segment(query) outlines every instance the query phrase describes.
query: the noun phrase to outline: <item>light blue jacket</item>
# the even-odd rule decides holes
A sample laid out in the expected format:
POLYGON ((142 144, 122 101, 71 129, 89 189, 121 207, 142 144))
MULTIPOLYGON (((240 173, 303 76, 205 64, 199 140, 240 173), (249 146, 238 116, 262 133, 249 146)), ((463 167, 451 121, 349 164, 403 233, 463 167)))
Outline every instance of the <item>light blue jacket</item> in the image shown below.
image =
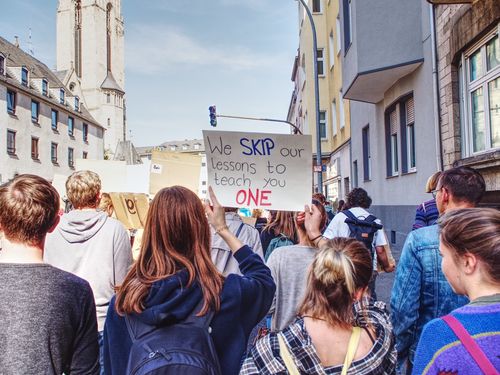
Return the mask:
POLYGON ((453 292, 441 269, 441 263, 442 259, 439 253, 439 233, 437 224, 410 232, 405 242, 397 268, 391 298, 391 316, 398 354, 399 368, 408 358, 412 364, 419 338, 425 324, 433 319, 446 315, 455 309, 468 303, 468 299, 453 292))

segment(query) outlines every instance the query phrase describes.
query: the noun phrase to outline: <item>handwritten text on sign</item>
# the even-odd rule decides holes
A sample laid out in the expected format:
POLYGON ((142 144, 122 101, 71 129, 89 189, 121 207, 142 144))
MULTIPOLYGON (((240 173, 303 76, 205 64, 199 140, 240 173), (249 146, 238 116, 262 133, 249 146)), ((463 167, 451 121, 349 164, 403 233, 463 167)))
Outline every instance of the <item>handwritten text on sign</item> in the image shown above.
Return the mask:
POLYGON ((305 204, 310 200, 312 183, 311 166, 312 159, 311 142, 311 136, 258 133, 224 132, 220 131, 203 131, 207 160, 208 182, 213 188, 219 200, 224 206, 233 207, 259 207, 277 210, 302 210, 305 204))

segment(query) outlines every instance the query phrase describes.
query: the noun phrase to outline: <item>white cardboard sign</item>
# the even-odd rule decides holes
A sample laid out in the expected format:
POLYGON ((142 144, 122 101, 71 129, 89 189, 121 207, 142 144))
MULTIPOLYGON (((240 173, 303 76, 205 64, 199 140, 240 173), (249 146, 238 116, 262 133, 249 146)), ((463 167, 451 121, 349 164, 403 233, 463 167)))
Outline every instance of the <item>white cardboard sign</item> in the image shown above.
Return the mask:
POLYGON ((302 211, 305 204, 310 203, 312 187, 312 174, 311 170, 312 156, 311 135, 296 135, 232 132, 203 130, 207 162, 208 176, 208 184, 214 189, 215 193, 221 204, 227 207, 258 207, 275 210, 296 211, 302 211))

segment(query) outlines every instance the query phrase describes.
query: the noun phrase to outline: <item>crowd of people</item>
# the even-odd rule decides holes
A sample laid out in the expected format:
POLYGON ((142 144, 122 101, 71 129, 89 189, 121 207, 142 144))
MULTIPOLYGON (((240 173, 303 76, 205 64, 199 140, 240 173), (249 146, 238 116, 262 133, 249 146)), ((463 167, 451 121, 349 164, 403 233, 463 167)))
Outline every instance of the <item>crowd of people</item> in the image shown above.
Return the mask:
POLYGON ((357 187, 347 194, 342 208, 335 213, 322 194, 314 194, 302 212, 274 211, 266 221, 255 211, 256 226, 245 223, 233 207, 222 207, 209 187, 209 200, 202 201, 191 190, 178 186, 163 188, 152 200, 135 258, 127 230, 112 215, 112 204, 102 192, 99 176, 91 171, 76 171, 66 181, 66 195, 73 209, 60 216, 58 193, 49 182, 35 175, 20 175, 0 188, 0 280, 0 374, 406 374, 498 374, 500 369, 500 211, 489 208, 477 208, 485 192, 484 178, 476 171, 465 166, 434 174, 425 189, 434 197, 417 208, 415 224, 407 237, 397 265, 391 255, 381 219, 370 213, 371 199, 365 190, 357 187), (378 272, 396 272, 389 306, 377 300, 376 283, 378 272))

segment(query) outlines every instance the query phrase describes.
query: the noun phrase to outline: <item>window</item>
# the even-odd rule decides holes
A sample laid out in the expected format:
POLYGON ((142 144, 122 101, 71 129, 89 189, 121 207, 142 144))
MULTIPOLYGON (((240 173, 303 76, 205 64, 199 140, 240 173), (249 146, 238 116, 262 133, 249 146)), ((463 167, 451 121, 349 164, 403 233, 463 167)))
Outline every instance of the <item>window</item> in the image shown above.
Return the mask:
POLYGON ((188 145, 184 144, 182 146, 182 150, 187 150, 188 149, 188 145))
POLYGON ((88 142, 88 124, 84 123, 83 123, 82 127, 83 139, 84 142, 88 142))
POLYGON ((320 132, 321 139, 326 139, 327 137, 327 126, 326 115, 326 111, 320 111, 319 114, 320 132))
POLYGON ((345 118, 344 107, 344 103, 342 97, 342 91, 340 91, 339 94, 339 107, 340 129, 343 129, 345 126, 345 118))
POLYGON ((48 96, 48 81, 45 79, 43 79, 42 82, 42 93, 44 96, 48 96))
POLYGON ((107 118, 107 127, 110 128, 111 126, 111 122, 110 118, 107 118))
POLYGON ((177 147, 178 146, 173 145, 169 147, 171 148, 170 149, 171 151, 175 151, 177 147))
POLYGON ((39 102, 33 101, 32 99, 31 106, 31 116, 32 122, 37 123, 39 122, 39 102))
POLYGON ((39 150, 38 146, 39 142, 39 139, 35 137, 32 137, 31 140, 31 156, 33 160, 39 160, 39 150))
POLYGON ((407 169, 403 172, 411 171, 415 170, 416 166, 416 159, 415 136, 415 117, 414 100, 412 96, 404 103, 405 111, 406 139, 404 143, 406 144, 407 158, 407 169))
POLYGON ((7 130, 7 153, 11 155, 15 155, 16 153, 16 132, 12 130, 7 130))
POLYGON ((74 119, 72 117, 68 117, 68 133, 71 138, 74 134, 74 119))
POLYGON ((465 133, 465 154, 468 155, 500 148, 500 40, 498 35, 492 34, 484 43, 469 54, 464 55, 463 64, 467 69, 461 69, 461 94, 465 105, 462 110, 465 133))
POLYGON ((399 127, 398 112, 398 108, 399 106, 395 103, 386 115, 386 145, 387 167, 387 176, 393 176, 398 175, 399 170, 398 147, 398 131, 399 127))
POLYGON ((75 111, 79 111, 79 98, 77 97, 74 98, 74 103, 75 111))
POLYGON ((60 99, 59 97, 60 104, 65 104, 65 93, 64 89, 60 89, 60 99))
POLYGON ((74 149, 72 148, 68 148, 68 166, 72 168, 74 167, 74 149))
POLYGON ((363 177, 364 181, 369 181, 371 178, 371 154, 370 147, 369 124, 362 129, 362 139, 363 161, 363 177))
POLYGON ((194 148, 195 150, 199 150, 200 148, 200 144, 194 144, 194 148))
POLYGON ((85 152, 85 150, 82 154, 82 158, 85 159, 89 158, 88 157, 88 152, 85 152))
POLYGON ((51 111, 51 126, 53 130, 57 130, 58 128, 58 111, 57 111, 53 109, 51 111))
POLYGON ((321 0, 313 0, 312 3, 312 12, 315 13, 320 13, 321 11, 321 0))
POLYGON ((7 90, 7 109, 8 113, 14 115, 16 111, 16 100, 17 100, 15 91, 7 90))
POLYGON ((343 13, 344 19, 343 17, 344 25, 344 48, 346 52, 351 43, 352 33, 352 0, 343 0, 343 13))
POLYGON ((51 160, 53 164, 57 164, 57 152, 58 144, 53 142, 51 144, 51 160))
POLYGON ((0 75, 5 75, 5 58, 1 53, 0 56, 0 75))
POLYGON ((337 115, 336 102, 337 101, 333 100, 332 105, 332 123, 333 135, 335 136, 337 133, 337 115))
POLYGON ((21 70, 21 83, 22 85, 27 87, 28 85, 28 70, 27 68, 23 66, 21 70))
POLYGON ((335 48, 334 43, 334 37, 333 30, 332 30, 329 35, 329 54, 330 64, 330 68, 334 66, 335 52, 334 53, 335 48))
POLYGON ((111 103, 111 97, 110 93, 107 93, 106 96, 106 100, 107 104, 111 103))
POLYGON ((340 21, 339 17, 337 17, 336 22, 336 39, 337 44, 336 47, 337 54, 339 54, 341 50, 341 30, 340 21))
POLYGON ((317 73, 319 76, 324 75, 324 62, 323 49, 317 49, 317 73))

